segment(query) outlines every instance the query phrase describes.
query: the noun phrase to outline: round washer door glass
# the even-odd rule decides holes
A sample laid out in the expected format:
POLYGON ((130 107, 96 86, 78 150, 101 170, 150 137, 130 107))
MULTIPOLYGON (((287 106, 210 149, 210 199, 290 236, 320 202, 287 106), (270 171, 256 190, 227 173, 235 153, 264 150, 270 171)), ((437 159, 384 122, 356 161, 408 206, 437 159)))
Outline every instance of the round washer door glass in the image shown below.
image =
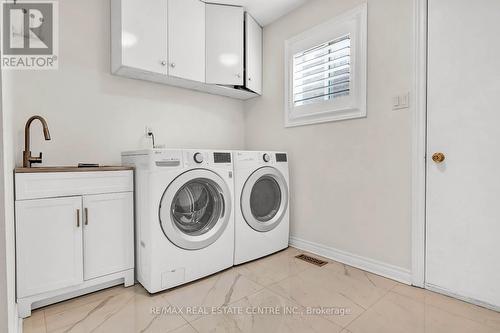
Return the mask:
POLYGON ((220 190, 217 184, 210 180, 203 178, 198 178, 188 182, 179 189, 175 195, 171 205, 171 213, 173 221, 179 230, 188 235, 200 235, 205 233, 211 229, 219 219, 223 205, 223 198, 220 194, 220 190))
POLYGON ((286 182, 283 176, 277 169, 269 167, 264 167, 256 171, 249 177, 242 190, 241 205, 242 213, 248 225, 257 231, 263 232, 272 230, 280 223, 286 211, 288 203, 288 190, 286 182))
POLYGON ((168 186, 163 195, 160 206, 160 218, 161 226, 166 237, 174 244, 185 249, 201 249, 215 242, 224 231, 228 223, 231 205, 229 189, 224 180, 216 174, 210 171, 201 169, 188 171, 177 178, 168 186))

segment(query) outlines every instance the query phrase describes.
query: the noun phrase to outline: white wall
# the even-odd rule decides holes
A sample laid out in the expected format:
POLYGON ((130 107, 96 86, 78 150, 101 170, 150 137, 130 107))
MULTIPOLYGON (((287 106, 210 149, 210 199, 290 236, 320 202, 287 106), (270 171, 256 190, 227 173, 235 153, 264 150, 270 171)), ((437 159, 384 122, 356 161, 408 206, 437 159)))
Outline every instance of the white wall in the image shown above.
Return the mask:
MULTIPOLYGON (((4 161, 3 154, 4 156, 3 121, 3 117, 2 106, 0 102, 0 127, 2 130, 2 135, 0 135, 0 175, 3 175, 0 178, 0 248, 0 332, 8 332, 9 317, 8 308, 8 299, 7 295, 8 293, 7 270, 7 257, 6 236, 5 231, 6 227, 5 220, 5 204, 4 177, 3 179, 4 171, 4 161)), ((1 102, 1 89, 2 75, 0 71, 0 100, 1 102)))
POLYGON ((7 289, 6 298, 2 300, 7 302, 8 322, 9 332, 17 332, 19 322, 17 319, 17 306, 15 302, 15 256, 14 209, 14 188, 13 175, 12 171, 14 167, 13 138, 13 130, 12 121, 13 113, 5 93, 6 89, 6 81, 4 76, 1 83, 2 95, 1 103, 2 113, 2 166, 0 167, 3 171, 1 180, 4 203, 3 223, 5 235, 5 266, 6 270, 5 272, 7 289))
POLYGON ((283 76, 284 40, 356 6, 362 0, 314 0, 307 3, 264 29, 264 91, 262 97, 246 102, 246 143, 248 149, 265 149, 286 150, 290 153, 291 185, 291 236, 324 246, 396 266, 404 271, 410 268, 410 111, 392 111, 392 96, 410 90, 411 0, 368 0, 368 77, 367 118, 284 129, 283 76))
POLYGON ((232 148, 244 148, 244 125, 243 102, 223 97, 205 94, 168 86, 118 77, 110 74, 110 1, 96 0, 59 0, 60 21, 59 71, 21 71, 5 73, 5 98, 13 113, 15 159, 17 164, 21 163, 24 144, 24 124, 31 115, 39 114, 47 119, 52 137, 52 141, 44 143, 41 128, 38 123, 32 128, 32 150, 34 155, 43 150, 45 165, 72 165, 79 162, 120 163, 120 151, 150 146, 150 139, 145 139, 144 130, 146 125, 152 125, 158 143, 165 143, 167 147, 232 148))

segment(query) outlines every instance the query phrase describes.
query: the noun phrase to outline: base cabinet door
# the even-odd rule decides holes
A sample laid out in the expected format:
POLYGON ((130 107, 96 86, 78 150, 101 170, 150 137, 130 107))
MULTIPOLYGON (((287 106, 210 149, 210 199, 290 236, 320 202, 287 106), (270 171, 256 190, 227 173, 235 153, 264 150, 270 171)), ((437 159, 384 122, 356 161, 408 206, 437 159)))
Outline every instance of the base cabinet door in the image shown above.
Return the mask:
POLYGON ((83 280, 82 220, 82 197, 72 197, 16 201, 16 263, 17 285, 17 297, 20 298, 80 284, 83 280))
POLYGON ((134 246, 133 197, 133 192, 126 192, 122 193, 117 193, 83 196, 84 260, 84 279, 89 280, 98 277, 132 268, 134 267, 134 255, 133 250, 134 246))

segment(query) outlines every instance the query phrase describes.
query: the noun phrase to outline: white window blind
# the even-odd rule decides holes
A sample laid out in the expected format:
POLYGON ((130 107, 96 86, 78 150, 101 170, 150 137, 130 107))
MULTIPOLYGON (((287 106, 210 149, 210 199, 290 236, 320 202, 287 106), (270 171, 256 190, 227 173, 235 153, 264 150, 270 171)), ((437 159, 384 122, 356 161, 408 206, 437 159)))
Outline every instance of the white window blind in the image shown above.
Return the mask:
POLYGON ((349 34, 342 37, 322 44, 302 52, 293 55, 293 102, 294 106, 300 106, 320 102, 337 98, 343 96, 348 96, 350 92, 351 70, 351 38, 349 34))

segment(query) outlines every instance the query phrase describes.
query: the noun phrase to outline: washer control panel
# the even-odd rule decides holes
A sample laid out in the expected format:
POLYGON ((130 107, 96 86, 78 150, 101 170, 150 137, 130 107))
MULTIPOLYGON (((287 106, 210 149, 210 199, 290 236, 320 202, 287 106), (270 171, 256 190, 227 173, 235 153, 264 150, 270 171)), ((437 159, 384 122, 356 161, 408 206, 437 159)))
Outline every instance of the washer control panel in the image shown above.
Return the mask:
POLYGON ((191 149, 193 150, 184 150, 183 154, 184 156, 184 167, 191 168, 202 168, 210 166, 226 169, 232 169, 233 166, 232 161, 232 153, 229 151, 219 151, 197 150, 191 149))
POLYGON ((214 152, 213 156, 214 158, 214 163, 231 163, 231 153, 225 152, 214 152))
POLYGON ((154 152, 153 158, 152 160, 156 167, 166 168, 167 167, 181 167, 182 161, 182 152, 179 150, 163 151, 165 150, 157 150, 155 151, 154 152))

